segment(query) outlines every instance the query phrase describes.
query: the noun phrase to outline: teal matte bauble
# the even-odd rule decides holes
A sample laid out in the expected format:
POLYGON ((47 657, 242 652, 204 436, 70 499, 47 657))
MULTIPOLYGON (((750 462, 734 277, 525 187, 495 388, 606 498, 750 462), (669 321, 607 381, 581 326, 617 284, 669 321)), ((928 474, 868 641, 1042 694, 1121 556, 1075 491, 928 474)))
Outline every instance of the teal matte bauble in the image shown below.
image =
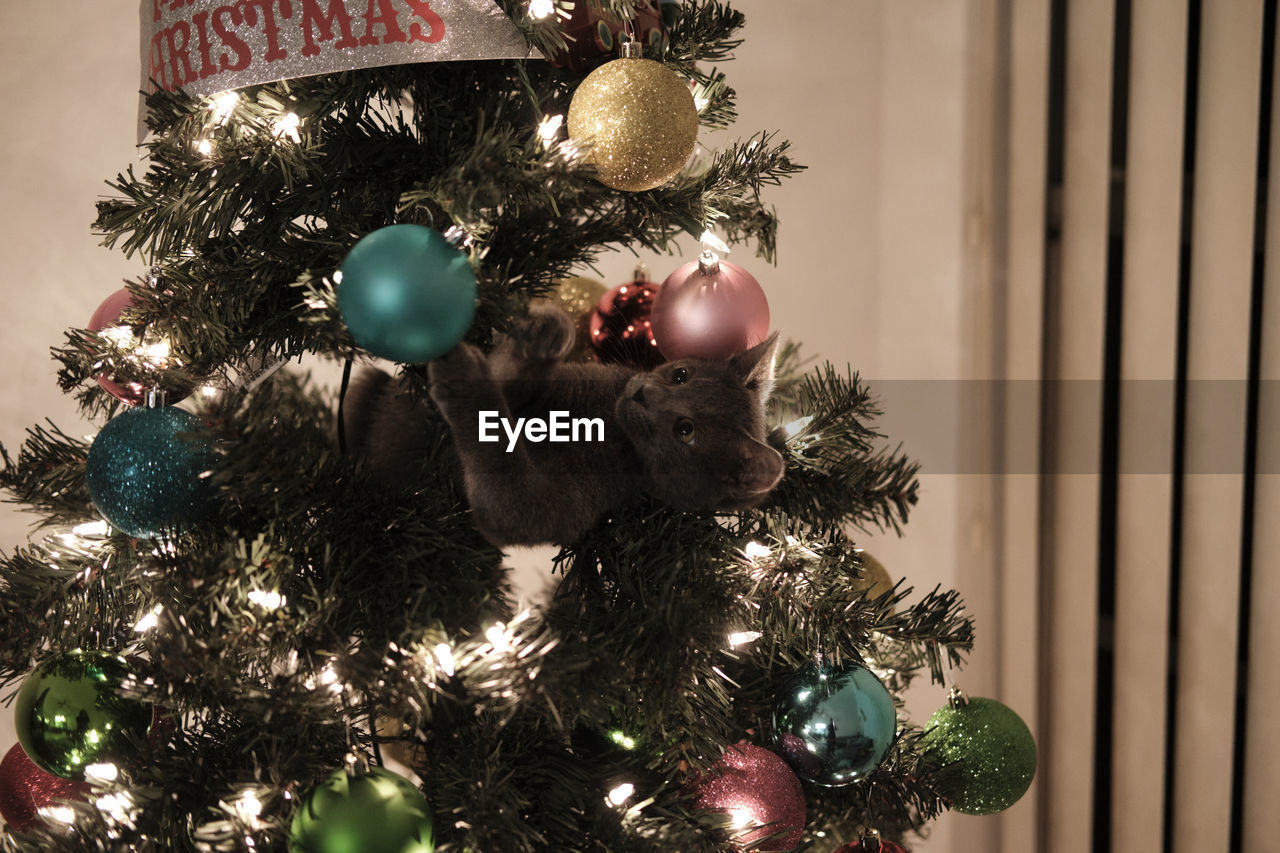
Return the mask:
POLYGON ((778 750, 802 779, 828 787, 847 785, 871 773, 883 760, 896 735, 896 711, 889 691, 872 672, 864 666, 853 664, 842 667, 809 665, 790 681, 780 693, 774 709, 774 726, 778 750))
POLYGON ((43 770, 67 779, 81 779, 86 766, 99 763, 118 763, 132 751, 133 743, 145 738, 152 719, 152 708, 145 703, 119 695, 118 690, 131 671, 123 658, 105 652, 77 650, 45 661, 25 679, 15 702, 15 724, 19 740, 28 757, 43 770))
POLYGON ((214 491, 209 473, 216 459, 210 442, 191 434, 202 428, 201 420, 191 413, 172 407, 140 407, 123 411, 104 426, 91 444, 86 465, 86 481, 92 502, 112 526, 134 537, 159 537, 184 531, 200 520, 210 508, 214 491))
POLYGON ((466 256, 433 229, 415 224, 397 224, 376 230, 359 240, 350 250, 342 264, 337 296, 339 312, 351 335, 360 346, 373 355, 404 363, 429 361, 447 352, 465 336, 475 314, 476 280, 466 256))
POLYGON ((1028 789, 1034 777, 1037 765, 1036 744, 1026 724, 1013 710, 993 699, 960 697, 937 711, 929 719, 921 744, 926 753, 939 767, 937 787, 955 811, 975 815, 990 815, 1004 810, 1017 801, 1028 789))
POLYGON ((432 853, 435 848, 433 837, 433 820, 426 799, 418 788, 401 776, 382 768, 372 768, 367 773, 349 775, 344 768, 336 771, 310 793, 295 816, 291 826, 290 853, 432 853))

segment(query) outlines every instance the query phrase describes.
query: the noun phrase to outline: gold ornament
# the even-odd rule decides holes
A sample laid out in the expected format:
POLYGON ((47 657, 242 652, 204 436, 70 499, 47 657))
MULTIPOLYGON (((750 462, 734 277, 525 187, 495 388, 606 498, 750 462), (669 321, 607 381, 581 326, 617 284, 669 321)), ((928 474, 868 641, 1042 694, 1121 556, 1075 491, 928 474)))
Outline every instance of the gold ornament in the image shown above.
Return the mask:
POLYGON ((592 356, 589 347, 589 326, 593 310, 608 288, 601 282, 585 276, 574 276, 557 281, 555 288, 549 292, 539 301, 555 305, 567 313, 573 320, 577 331, 575 345, 567 358, 578 361, 589 360, 592 356))
POLYGON ((662 185, 678 173, 695 149, 699 118, 692 94, 684 80, 661 63, 643 58, 621 58, 602 65, 586 77, 575 92, 568 112, 568 133, 575 142, 588 149, 587 160, 595 165, 601 183, 621 191, 643 191, 662 185))
POLYGON ((864 590, 868 599, 875 599, 892 590, 895 584, 885 567, 872 555, 863 549, 860 554, 863 565, 863 576, 860 582, 855 584, 856 588, 864 590))

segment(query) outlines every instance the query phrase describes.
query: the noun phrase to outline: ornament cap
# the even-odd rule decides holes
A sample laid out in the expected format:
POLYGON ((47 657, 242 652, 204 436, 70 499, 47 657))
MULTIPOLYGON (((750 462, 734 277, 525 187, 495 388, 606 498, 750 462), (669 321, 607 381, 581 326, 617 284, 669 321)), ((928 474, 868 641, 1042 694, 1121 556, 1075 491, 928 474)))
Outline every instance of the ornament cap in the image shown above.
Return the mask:
POLYGON ((948 703, 951 708, 956 709, 967 707, 969 704, 969 700, 966 694, 957 686, 953 685, 950 689, 948 695, 948 703))
POLYGON ((720 258, 716 253, 709 249, 704 249, 699 256, 698 264, 700 273, 704 275, 716 275, 720 270, 720 258))
POLYGON ((443 232, 443 236, 450 246, 461 251, 464 251, 470 248, 474 241, 474 236, 467 231, 468 230, 457 224, 453 224, 443 232))
POLYGON ((146 400, 146 407, 150 409, 162 408, 167 405, 167 391, 158 385, 148 390, 146 400))
POLYGON ((638 59, 643 58, 643 47, 641 43, 629 38, 620 42, 619 54, 620 58, 627 59, 638 59))

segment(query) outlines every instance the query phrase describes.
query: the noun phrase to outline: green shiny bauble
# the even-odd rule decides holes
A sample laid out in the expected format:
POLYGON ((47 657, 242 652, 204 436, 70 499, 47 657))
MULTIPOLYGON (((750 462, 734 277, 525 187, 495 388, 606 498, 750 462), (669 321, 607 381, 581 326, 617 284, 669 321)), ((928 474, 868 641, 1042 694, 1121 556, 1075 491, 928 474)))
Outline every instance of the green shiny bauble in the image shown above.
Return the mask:
POLYGON ((116 528, 134 537, 158 537, 181 532, 200 520, 210 508, 214 490, 207 473, 217 459, 209 443, 189 435, 202 427, 199 417, 180 409, 165 406, 155 408, 139 407, 122 412, 104 426, 91 445, 86 466, 86 481, 91 499, 101 514, 116 528))
POLYGON ((132 751, 132 743, 146 737, 152 717, 152 709, 145 703, 119 695, 118 689, 130 672, 128 665, 118 656, 103 652, 77 650, 46 661, 25 679, 15 702, 17 734, 23 749, 34 763, 49 773, 68 779, 80 779, 87 765, 120 761, 132 751))
POLYGON ((336 771, 310 793, 291 823, 290 846, 292 853, 432 853, 435 848, 433 837, 433 820, 425 797, 411 782, 386 769, 372 768, 367 773, 351 776, 343 769, 336 771))
POLYGON ((475 315, 476 280, 467 258, 432 228, 411 224, 401 224, 383 227, 363 237, 351 248, 343 262, 337 294, 338 309, 355 342, 371 354, 398 362, 411 363, 428 361, 446 353, 464 337, 475 315))
POLYGON ((995 699, 972 698, 947 705, 933 714, 929 720, 921 744, 930 758, 940 766, 938 788, 956 811, 976 815, 990 815, 1008 808, 1025 793, 1034 778, 1037 762, 1035 742, 1027 726, 1015 712, 995 699))
POLYGON ((774 708, 774 729, 779 753, 788 761, 802 779, 828 787, 847 785, 871 773, 883 760, 896 735, 896 711, 889 691, 872 672, 864 666, 854 664, 841 668, 811 665, 807 667, 784 688, 774 708))

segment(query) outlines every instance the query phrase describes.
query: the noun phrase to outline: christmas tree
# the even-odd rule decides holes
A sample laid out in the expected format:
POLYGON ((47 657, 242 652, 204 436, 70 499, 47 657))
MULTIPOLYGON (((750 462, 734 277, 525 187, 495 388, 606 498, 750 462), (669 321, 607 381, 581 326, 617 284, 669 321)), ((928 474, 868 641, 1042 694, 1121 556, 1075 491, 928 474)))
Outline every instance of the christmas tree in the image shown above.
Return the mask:
MULTIPOLYGON (((0 563, 0 678, 14 686, 25 751, 7 758, 0 785, 32 793, 31 811, 3 840, 5 850, 645 850, 834 849, 872 830, 898 840, 951 805, 983 814, 1008 804, 1030 782, 1028 768, 986 770, 957 716, 985 699, 946 711, 929 736, 901 712, 900 694, 918 674, 943 682, 972 642, 957 594, 879 582, 852 537, 857 530, 899 529, 916 499, 916 466, 875 432, 876 401, 852 371, 807 365, 792 344, 780 348, 767 418, 786 473, 763 501, 744 509, 686 511, 640 493, 559 550, 557 587, 545 605, 517 612, 502 551, 483 535, 470 511, 448 424, 425 417, 401 488, 369 476, 334 423, 345 398, 280 365, 314 355, 349 365, 378 353, 396 362, 407 397, 432 412, 430 365, 462 338, 483 353, 521 329, 533 301, 551 299, 589 318, 569 279, 620 247, 661 256, 679 235, 713 231, 771 261, 778 223, 761 193, 796 170, 785 142, 762 132, 693 156, 653 101, 675 79, 703 132, 732 124, 734 93, 717 67, 735 48, 744 19, 724 3, 649 4, 614 0, 600 4, 500 3, 524 43, 556 59, 461 60, 360 67, 238 87, 235 93, 192 95, 181 90, 236 45, 203 45, 215 19, 272 32, 267 2, 221 18, 188 13, 186 65, 161 52, 149 72, 163 86, 147 97, 146 169, 119 175, 95 225, 107 243, 144 260, 151 272, 105 302, 88 329, 72 329, 57 350, 61 384, 104 428, 90 441, 45 424, 6 457, 0 485, 42 516, 42 536, 0 563), (451 273, 429 276, 427 318, 448 317, 458 331, 432 327, 424 349, 397 323, 410 309, 366 317, 350 302, 359 285, 357 245, 393 225, 427 241, 451 273), (650 58, 639 97, 582 76, 589 66, 624 76, 635 57, 607 61, 614 45, 589 42, 586 13, 602 42, 639 36, 650 58), (632 130, 616 143, 601 130, 619 122, 632 130)), ((341 3, 297 5, 317 52, 344 43, 431 39, 430 19, 376 4, 349 15, 341 3)), ((618 305, 595 318, 605 337, 625 337, 618 305)), ((690 275, 731 269, 713 258, 690 275)), ((632 357, 596 344, 604 359, 632 357)))

